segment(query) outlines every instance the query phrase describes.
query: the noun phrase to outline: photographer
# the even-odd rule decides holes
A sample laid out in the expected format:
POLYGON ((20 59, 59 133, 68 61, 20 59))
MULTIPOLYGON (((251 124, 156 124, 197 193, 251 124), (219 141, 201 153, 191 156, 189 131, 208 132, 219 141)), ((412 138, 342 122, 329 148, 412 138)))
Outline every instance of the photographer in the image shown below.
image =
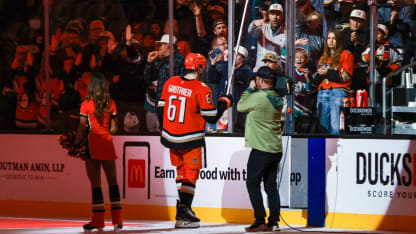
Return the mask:
POLYGON ((245 131, 245 145, 252 148, 247 164, 247 179, 246 183, 251 203, 254 210, 254 216, 255 220, 253 224, 244 229, 248 232, 272 231, 275 226, 278 228, 278 224, 280 213, 280 199, 278 191, 276 179, 278 170, 278 166, 282 156, 281 129, 280 119, 282 114, 283 100, 273 88, 277 76, 275 71, 268 67, 262 65, 256 74, 256 78, 250 82, 249 88, 244 91, 237 105, 237 111, 247 113, 247 117, 245 131), (265 222, 266 214, 260 188, 261 181, 263 181, 268 201, 270 213, 267 224, 265 222))

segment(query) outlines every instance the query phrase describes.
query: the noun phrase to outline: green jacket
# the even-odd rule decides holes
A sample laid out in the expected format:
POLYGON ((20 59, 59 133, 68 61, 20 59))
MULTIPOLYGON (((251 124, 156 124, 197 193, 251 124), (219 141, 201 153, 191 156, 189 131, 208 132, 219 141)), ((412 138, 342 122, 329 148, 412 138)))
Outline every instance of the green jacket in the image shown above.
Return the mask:
POLYGON ((281 131, 281 119, 283 104, 283 100, 275 90, 254 90, 250 88, 244 91, 237 105, 237 111, 242 112, 248 112, 245 127, 245 142, 247 147, 270 153, 277 153, 282 152, 281 131))

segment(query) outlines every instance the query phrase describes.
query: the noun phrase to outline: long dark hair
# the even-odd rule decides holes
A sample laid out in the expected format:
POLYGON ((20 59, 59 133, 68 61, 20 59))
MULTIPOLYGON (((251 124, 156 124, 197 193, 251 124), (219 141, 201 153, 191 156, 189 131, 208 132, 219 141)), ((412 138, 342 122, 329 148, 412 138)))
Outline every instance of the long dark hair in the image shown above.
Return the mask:
POLYGON ((336 68, 339 66, 342 50, 343 52, 343 41, 341 33, 335 29, 329 29, 326 36, 324 50, 322 57, 322 61, 321 62, 322 64, 326 64, 328 59, 330 58, 331 60, 330 67, 332 68, 336 68), (331 57, 330 50, 327 44, 328 36, 330 33, 334 33, 336 40, 336 48, 334 53, 331 57))
POLYGON ((109 112, 109 108, 111 97, 110 98, 109 88, 109 84, 105 77, 102 73, 97 72, 93 72, 95 73, 92 73, 91 79, 88 86, 88 91, 86 99, 88 100, 92 100, 93 101, 95 106, 95 110, 94 115, 95 115, 97 119, 101 119, 103 115, 104 111, 109 112))

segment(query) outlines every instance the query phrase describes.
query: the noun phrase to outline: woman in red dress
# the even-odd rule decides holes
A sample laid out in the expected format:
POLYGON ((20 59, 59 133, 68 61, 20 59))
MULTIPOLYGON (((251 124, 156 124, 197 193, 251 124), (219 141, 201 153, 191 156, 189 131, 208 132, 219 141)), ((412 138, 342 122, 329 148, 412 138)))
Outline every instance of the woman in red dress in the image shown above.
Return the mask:
POLYGON ((88 129, 88 138, 89 158, 85 160, 87 174, 91 184, 92 192, 92 211, 93 213, 91 222, 83 226, 84 230, 98 229, 100 232, 104 226, 104 214, 105 210, 101 186, 101 167, 103 168, 108 182, 111 204, 111 208, 112 222, 117 233, 122 227, 121 205, 119 188, 117 182, 115 159, 117 158, 112 140, 112 134, 117 133, 117 112, 115 103, 111 98, 109 92, 109 83, 101 73, 93 73, 88 86, 88 93, 85 100, 81 104, 79 128, 76 135, 75 144, 79 144, 85 136, 88 129))

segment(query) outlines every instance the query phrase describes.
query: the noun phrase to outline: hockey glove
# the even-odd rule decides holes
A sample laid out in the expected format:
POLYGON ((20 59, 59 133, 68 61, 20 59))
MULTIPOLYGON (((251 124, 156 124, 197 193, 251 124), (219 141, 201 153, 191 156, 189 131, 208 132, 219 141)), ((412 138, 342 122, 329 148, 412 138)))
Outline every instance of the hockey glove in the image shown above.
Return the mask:
POLYGON ((219 98, 218 101, 219 102, 224 102, 226 104, 227 108, 227 109, 231 107, 233 103, 233 98, 231 94, 227 94, 229 95, 224 95, 219 98))

